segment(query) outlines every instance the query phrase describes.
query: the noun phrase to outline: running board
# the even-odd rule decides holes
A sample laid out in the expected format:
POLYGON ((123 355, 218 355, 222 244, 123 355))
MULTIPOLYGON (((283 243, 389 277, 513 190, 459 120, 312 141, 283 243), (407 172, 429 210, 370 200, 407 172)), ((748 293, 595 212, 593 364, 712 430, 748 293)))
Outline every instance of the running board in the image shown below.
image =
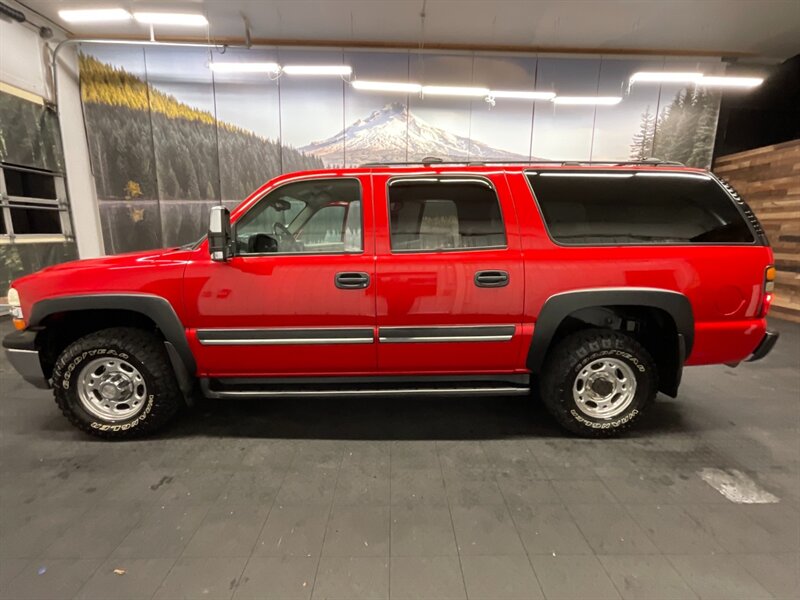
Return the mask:
POLYGON ((206 397, 215 399, 253 397, 365 397, 398 396, 505 396, 527 395, 531 392, 529 386, 512 381, 427 381, 418 379, 414 382, 393 381, 389 382, 377 382, 366 379, 356 382, 327 383, 294 381, 290 383, 267 383, 262 380, 258 383, 248 383, 241 379, 231 380, 237 383, 229 383, 222 379, 212 379, 204 378, 200 380, 200 388, 206 397))

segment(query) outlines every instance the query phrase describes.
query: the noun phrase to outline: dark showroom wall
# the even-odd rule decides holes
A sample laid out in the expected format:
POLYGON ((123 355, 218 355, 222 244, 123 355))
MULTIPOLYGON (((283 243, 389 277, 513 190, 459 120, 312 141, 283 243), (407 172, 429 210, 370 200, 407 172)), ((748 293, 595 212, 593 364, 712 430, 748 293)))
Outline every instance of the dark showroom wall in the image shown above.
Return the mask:
POLYGON ((719 108, 718 94, 677 84, 637 84, 628 89, 630 74, 645 70, 700 70, 717 73, 724 67, 719 60, 657 57, 633 58, 589 58, 463 53, 281 49, 226 50, 224 54, 206 49, 93 45, 82 47, 81 82, 89 145, 98 196, 106 250, 110 253, 191 242, 205 232, 208 207, 219 200, 234 206, 267 179, 283 172, 327 166, 353 166, 369 161, 407 161, 431 155, 454 160, 503 159, 623 160, 656 157, 705 167, 710 165, 719 108), (353 68, 352 79, 485 87, 497 90, 546 90, 562 95, 623 96, 623 101, 613 106, 563 106, 544 101, 497 98, 494 106, 480 98, 419 96, 355 90, 344 78, 213 72, 209 62, 276 62, 280 64, 347 64, 353 68))

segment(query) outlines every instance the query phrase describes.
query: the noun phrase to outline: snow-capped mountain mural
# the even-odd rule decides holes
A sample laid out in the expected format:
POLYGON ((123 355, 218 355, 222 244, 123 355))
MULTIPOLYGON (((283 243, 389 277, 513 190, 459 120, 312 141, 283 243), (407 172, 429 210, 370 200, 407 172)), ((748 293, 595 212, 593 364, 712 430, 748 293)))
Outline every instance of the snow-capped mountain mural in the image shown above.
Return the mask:
POLYGON ((313 155, 321 159, 329 166, 336 166, 340 163, 344 144, 346 167, 371 162, 400 162, 408 160, 418 160, 427 156, 439 157, 445 160, 462 160, 467 158, 477 160, 527 160, 527 156, 492 147, 481 142, 457 135, 435 126, 409 112, 405 103, 391 103, 363 118, 356 121, 337 134, 327 139, 313 142, 299 149, 304 153, 313 155))

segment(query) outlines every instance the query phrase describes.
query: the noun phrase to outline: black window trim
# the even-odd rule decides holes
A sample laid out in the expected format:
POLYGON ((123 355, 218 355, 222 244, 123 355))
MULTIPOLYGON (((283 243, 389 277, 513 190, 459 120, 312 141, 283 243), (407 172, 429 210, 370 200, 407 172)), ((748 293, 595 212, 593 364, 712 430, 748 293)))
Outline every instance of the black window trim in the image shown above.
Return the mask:
POLYGON ((356 176, 334 176, 302 177, 287 181, 266 190, 262 194, 245 213, 238 217, 232 225, 231 237, 234 241, 234 251, 233 255, 245 258, 258 257, 289 256, 357 256, 365 254, 365 228, 364 223, 365 205, 363 187, 360 178, 356 176), (328 181, 352 180, 357 183, 359 191, 359 200, 361 204, 362 229, 361 234, 361 250, 357 251, 333 252, 270 252, 257 253, 237 252, 237 227, 240 222, 257 207, 267 196, 284 187, 298 183, 328 181))
POLYGON ((498 250, 508 250, 508 230, 503 213, 503 206, 498 192, 492 181, 487 177, 470 173, 451 173, 421 173, 392 176, 387 179, 385 192, 386 202, 389 248, 390 254, 430 254, 464 252, 482 252, 498 250), (410 249, 396 249, 392 248, 391 223, 391 209, 390 188, 394 183, 406 182, 416 180, 422 183, 477 183, 486 186, 494 192, 499 211, 506 244, 500 245, 451 248, 443 248, 430 250, 410 249))
MULTIPOLYGON (((526 169, 522 173, 545 231, 550 241, 557 246, 565 248, 610 247, 682 247, 686 248, 701 247, 726 246, 736 247, 747 246, 762 246, 759 236, 744 213, 743 208, 730 193, 714 174, 709 171, 702 173, 690 173, 699 177, 705 177, 715 182, 718 187, 723 190, 745 223, 753 238, 752 242, 697 242, 693 243, 657 242, 605 242, 587 243, 583 242, 567 243, 554 239, 544 215, 541 206, 532 185, 529 175, 536 175, 547 172, 575 173, 592 172, 572 169, 566 170, 558 169, 539 168, 535 169, 526 169)), ((656 170, 626 169, 610 171, 614 172, 635 174, 640 172, 657 173, 685 174, 685 171, 660 169, 656 170)))

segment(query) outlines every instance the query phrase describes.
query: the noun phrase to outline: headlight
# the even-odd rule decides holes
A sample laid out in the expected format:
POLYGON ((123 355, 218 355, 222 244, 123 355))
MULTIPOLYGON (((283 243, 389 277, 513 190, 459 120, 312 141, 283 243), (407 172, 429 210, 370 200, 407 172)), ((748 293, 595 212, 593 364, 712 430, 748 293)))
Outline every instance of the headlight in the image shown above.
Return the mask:
POLYGON ((19 294, 14 288, 10 288, 7 295, 7 301, 9 305, 9 311, 13 319, 23 320, 23 316, 22 311, 19 294))

